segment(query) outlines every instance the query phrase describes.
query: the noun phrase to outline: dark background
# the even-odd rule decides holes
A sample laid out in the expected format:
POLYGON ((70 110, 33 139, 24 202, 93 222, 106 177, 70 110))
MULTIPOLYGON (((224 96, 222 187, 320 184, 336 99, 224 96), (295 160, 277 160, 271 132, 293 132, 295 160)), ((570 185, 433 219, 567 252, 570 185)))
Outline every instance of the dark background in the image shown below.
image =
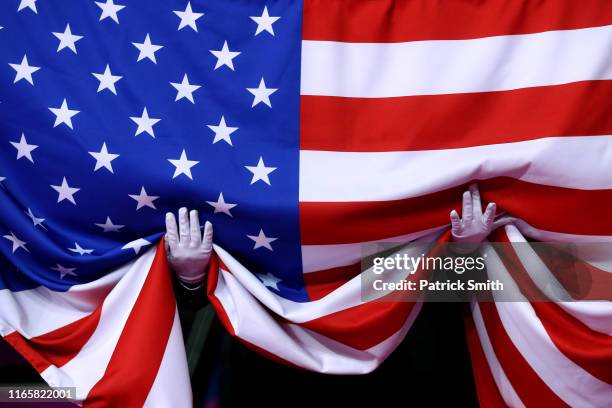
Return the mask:
MULTIPOLYGON (((321 407, 392 407, 396 406, 427 407, 447 406, 460 407, 478 406, 463 325, 466 304, 444 303, 426 303, 404 341, 378 369, 371 374, 358 376, 329 376, 303 371, 272 362, 250 350, 237 341, 229 337, 219 322, 215 321, 202 358, 199 363, 193 379, 193 385, 197 406, 202 406, 202 400, 217 400, 221 407, 298 407, 302 406, 321 407)), ((36 372, 5 344, 0 343, 0 384, 42 382, 36 372)))
MULTIPOLYGON (((224 330, 217 321, 209 346, 217 349, 216 355, 221 356, 218 363, 221 367, 218 393, 220 397, 221 407, 293 407, 297 406, 326 407, 394 407, 398 406, 423 407, 451 406, 456 407, 474 407, 478 405, 463 324, 464 314, 468 312, 466 303, 425 303, 421 312, 403 342, 376 371, 370 374, 357 376, 332 376, 303 371, 271 362, 226 335, 224 330)), ((196 385, 217 383, 208 376, 212 362, 205 358, 198 367, 193 383, 197 401, 201 399, 204 388, 196 385)))

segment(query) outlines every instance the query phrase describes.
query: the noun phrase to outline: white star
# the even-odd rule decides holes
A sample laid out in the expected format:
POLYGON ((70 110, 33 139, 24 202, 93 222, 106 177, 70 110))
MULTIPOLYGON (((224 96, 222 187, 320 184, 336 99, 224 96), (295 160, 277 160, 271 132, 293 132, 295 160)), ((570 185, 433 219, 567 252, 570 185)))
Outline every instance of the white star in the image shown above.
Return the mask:
POLYGON ((277 285, 280 281, 283 281, 272 274, 268 272, 266 275, 260 274, 255 275, 260 279, 265 286, 268 287, 272 288, 278 291, 279 289, 277 285))
POLYGON ((246 236, 255 242, 253 249, 257 249, 261 247, 265 247, 271 251, 273 251, 273 249, 271 245, 271 243, 277 240, 278 238, 271 237, 267 237, 264 233, 262 229, 260 229, 260 231, 257 236, 249 235, 246 236))
POLYGON ((99 227, 103 228, 103 232, 120 232, 118 231, 126 225, 119 225, 113 224, 113 223, 108 215, 104 224, 100 223, 96 223, 95 225, 99 227))
POLYGON ((27 55, 24 54, 24 56, 20 64, 15 64, 9 63, 10 66, 16 71, 16 75, 14 81, 14 83, 18 82, 19 80, 24 79, 32 85, 34 85, 33 81, 32 74, 40 69, 40 67, 30 66, 27 59, 27 55))
POLYGON ((151 243, 144 239, 140 238, 138 239, 133 241, 123 246, 122 249, 133 249, 137 255, 139 253, 142 247, 146 246, 151 245, 151 243))
POLYGON ((60 274, 60 278, 62 279, 67 275, 77 276, 77 274, 73 272, 77 269, 75 268, 68 268, 63 266, 57 263, 55 267, 51 267, 50 269, 58 271, 60 274))
POLYGON ((156 60, 155 53, 164 46, 156 45, 152 44, 150 38, 149 34, 147 34, 143 43, 138 43, 134 42, 132 43, 139 51, 139 55, 136 62, 143 60, 141 59, 147 58, 156 64, 156 60))
POLYGON ((76 241, 75 243, 75 248, 68 248, 68 250, 72 252, 77 253, 82 256, 85 254, 90 254, 95 250, 91 249, 85 249, 80 246, 76 241))
POLYGON ((118 81, 123 77, 121 76, 112 75, 108 63, 105 70, 103 74, 96 73, 92 73, 93 76, 97 78, 100 82, 97 91, 98 93, 106 88, 114 94, 117 95, 115 84, 118 81))
POLYGON ((24 134, 22 132, 21 138, 19 142, 10 142, 17 150, 17 160, 23 157, 27 158, 30 162, 34 162, 32 157, 31 152, 37 148, 38 148, 38 145, 28 144, 24 134))
POLYGON ((274 36, 274 32, 272 24, 281 18, 280 16, 270 16, 267 9, 265 5, 261 16, 250 16, 250 18, 258 24, 255 34, 255 37, 263 31, 267 31, 269 33, 274 36))
POLYGON ((193 93, 202 86, 198 85, 193 85, 189 83, 187 75, 185 73, 183 79, 181 83, 176 83, 170 82, 171 85, 177 90, 177 94, 175 100, 176 101, 180 100, 180 99, 184 98, 188 99, 191 103, 194 103, 193 93))
POLYGON ((112 154, 108 152, 105 141, 99 152, 87 152, 95 158, 96 162, 94 172, 103 167, 110 171, 110 172, 114 174, 111 162, 119 156, 119 154, 112 154))
POLYGON ((175 166, 175 171, 173 177, 173 179, 182 174, 186 175, 189 178, 193 180, 191 171, 191 167, 192 167, 199 163, 199 161, 189 160, 188 159, 184 148, 179 159, 167 159, 171 164, 175 166))
POLYGON ((64 177, 61 186, 51 185, 51 187, 59 193, 57 202, 59 203, 65 199, 76 205, 75 199, 74 199, 73 195, 81 189, 79 188, 73 188, 69 186, 67 182, 66 177, 64 177))
POLYGON ((269 174, 277 169, 276 167, 266 167, 264 163, 263 158, 260 156, 257 166, 245 166, 249 171, 253 173, 253 176, 251 181, 251 185, 260 180, 264 182, 269 185, 271 185, 269 178, 269 174))
POLYGON ((197 13, 193 12, 190 2, 188 2, 185 11, 173 11, 181 20, 177 31, 187 26, 191 27, 194 31, 198 32, 197 28, 196 21, 204 15, 204 13, 197 13))
POLYGON ((71 129, 73 129, 72 121, 72 117, 79 113, 81 111, 69 109, 67 103, 66 99, 64 99, 60 108, 48 108, 56 117, 54 125, 54 128, 63 123, 67 125, 71 129))
POLYGON ((259 88, 247 88, 248 91, 254 95, 254 99, 252 104, 252 108, 261 102, 262 102, 271 108, 272 107, 269 96, 278 90, 277 88, 267 88, 263 76, 258 87, 259 88))
POLYGON ((46 230, 47 228, 41 223, 43 223, 45 219, 43 218, 39 218, 35 216, 30 208, 28 208, 26 213, 32 221, 34 227, 39 226, 44 229, 46 230))
POLYGON ((130 117, 130 119, 134 121, 138 126, 135 135, 136 136, 144 132, 148 133, 151 137, 156 138, 153 130, 153 126, 161 120, 157 118, 150 118, 147 111, 147 107, 144 107, 143 112, 141 117, 130 117))
POLYGON ((149 196, 146 191, 144 187, 142 185, 141 190, 139 195, 130 195, 128 196, 135 200, 138 202, 136 210, 138 210, 143 207, 149 207, 153 209, 157 209, 156 208, 154 204, 154 201, 160 197, 158 196, 149 196))
POLYGON ((26 251, 27 252, 31 252, 27 249, 26 244, 26 242, 19 239, 15 236, 13 232, 10 232, 10 235, 4 235, 3 237, 8 240, 12 242, 12 252, 14 253, 20 248, 26 251))
POLYGON ((96 1, 97 6, 102 10, 99 20, 100 22, 104 19, 109 17, 113 20, 118 24, 119 24, 117 13, 121 10, 127 6, 124 5, 114 4, 113 0, 107 0, 106 3, 96 1))
POLYGON ((72 34, 69 23, 67 25, 64 32, 53 32, 52 34, 57 37, 60 41, 58 47, 57 52, 65 48, 69 48, 71 50, 77 55, 77 52, 75 43, 84 37, 72 34))
POLYGON ((236 127, 231 127, 227 126, 225 121, 224 116, 222 116, 218 126, 212 125, 206 125, 215 133, 215 137, 212 144, 214 144, 222 140, 226 141, 230 146, 232 145, 231 134, 240 128, 236 127))
POLYGON ((28 8, 32 10, 33 12, 37 14, 36 1, 38 0, 21 0, 17 10, 18 12, 22 10, 27 7, 28 8))
POLYGON ((230 211, 231 209, 237 205, 237 204, 230 203, 226 203, 223 196, 223 193, 221 192, 217 201, 216 202, 212 201, 207 201, 207 203, 213 207, 214 207, 214 214, 221 212, 226 214, 231 217, 233 217, 230 211))
POLYGON ((215 70, 225 65, 234 71, 233 60, 234 58, 241 54, 241 52, 234 51, 230 51, 228 45, 227 41, 225 41, 223 46, 221 50, 209 50, 217 59, 216 65, 215 66, 215 70))

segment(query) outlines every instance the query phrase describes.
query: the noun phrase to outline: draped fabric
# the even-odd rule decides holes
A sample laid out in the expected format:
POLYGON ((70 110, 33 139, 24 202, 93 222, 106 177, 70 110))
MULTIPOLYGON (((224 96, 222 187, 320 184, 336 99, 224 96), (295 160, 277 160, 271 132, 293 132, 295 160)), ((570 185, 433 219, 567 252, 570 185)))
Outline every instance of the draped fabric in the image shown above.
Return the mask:
MULTIPOLYGON (((14 2, 0 32, 4 45, 0 113, 0 174, 3 215, 0 221, 0 332, 53 386, 77 386, 77 401, 94 406, 108 404, 190 406, 189 382, 181 332, 162 242, 164 212, 185 204, 199 209, 214 225, 215 254, 209 268, 205 293, 226 329, 252 349, 284 364, 332 374, 368 373, 376 368, 404 338, 421 309, 420 303, 362 302, 359 274, 363 245, 375 242, 450 241, 449 211, 460 208, 462 193, 472 181, 478 183, 484 202, 496 202, 502 225, 488 238, 492 242, 612 242, 612 8, 607 0, 562 1, 354 1, 326 0, 239 2, 150 2, 151 12, 143 12, 142 2, 128 2, 119 10, 99 1, 67 12, 52 0, 14 2), (125 76, 114 90, 95 91, 108 59, 115 75, 125 76), (55 49, 67 19, 78 36, 76 51, 55 49), (215 56, 224 43, 239 53, 232 69, 215 56), (81 111, 70 120, 56 115, 66 95, 69 109, 81 111), (141 55, 146 39, 164 47, 141 55), (121 154, 111 166, 107 155, 115 149, 121 154), (183 12, 205 14, 190 23, 183 12), (9 43, 7 32, 20 38, 9 43)), ((472 317, 465 322, 479 400, 483 406, 609 406, 612 397, 612 309, 609 301, 525 302, 471 303, 472 317)), ((564 283, 554 265, 535 251, 513 249, 502 255, 487 247, 487 270, 510 283, 518 279, 546 295, 547 282, 564 283)), ((612 253, 586 260, 606 283, 612 271, 612 253)))

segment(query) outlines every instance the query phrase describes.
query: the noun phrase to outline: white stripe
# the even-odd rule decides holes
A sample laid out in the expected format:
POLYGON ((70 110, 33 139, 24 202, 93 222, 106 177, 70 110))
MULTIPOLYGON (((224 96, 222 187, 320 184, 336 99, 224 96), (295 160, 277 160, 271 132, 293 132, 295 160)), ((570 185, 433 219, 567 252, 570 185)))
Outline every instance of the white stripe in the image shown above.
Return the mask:
POLYGON ((560 352, 551 340, 539 319, 528 302, 515 303, 499 302, 496 306, 503 325, 512 341, 530 365, 548 386, 562 399, 571 406, 580 407, 608 407, 612 397, 612 385, 606 383, 593 376, 560 352))
MULTIPOLYGON (((285 360, 304 368, 317 372, 339 374, 364 374, 373 370, 397 347, 413 323, 421 308, 421 303, 415 305, 401 329, 379 344, 367 350, 357 350, 317 333, 294 324, 280 323, 270 315, 275 312, 265 308, 251 292, 237 281, 233 274, 221 271, 214 294, 222 304, 225 311, 237 336, 285 360)), ((307 304, 300 304, 306 308, 307 304)))
POLYGON ((300 151, 300 202, 310 202, 385 201, 419 196, 447 189, 474 180, 504 176, 544 185, 588 190, 612 188, 612 136, 585 136, 581 137, 555 137, 512 143, 443 150, 389 152, 350 152, 300 151))
POLYGON ((514 35, 462 40, 444 40, 397 43, 348 43, 321 41, 302 41, 301 94, 371 98, 509 90, 527 87, 561 84, 584 80, 612 78, 612 26, 519 35, 514 35))
POLYGON ((92 282, 73 286, 66 292, 58 292, 42 287, 15 292, 5 289, 0 290, 0 335, 5 335, 13 331, 17 331, 26 338, 39 336, 69 324, 86 316, 95 310, 121 278, 132 267, 134 260, 122 266, 116 270, 92 282))
MULTIPOLYGON (((543 295, 547 299, 556 302, 566 301, 570 302, 574 300, 548 268, 547 266, 522 235, 515 225, 505 225, 505 231, 511 243, 513 250, 519 259, 527 275, 543 295)), ((535 300, 543 300, 541 299, 532 299, 535 300)))
MULTIPOLYGON (((310 273, 333 268, 357 264, 365 254, 364 250, 372 244, 384 242, 399 243, 406 243, 420 238, 435 240, 440 231, 449 228, 449 224, 442 226, 395 237, 372 241, 341 244, 317 245, 302 245, 302 260, 304 273, 310 273)), ((517 226, 524 235, 541 241, 560 242, 595 243, 612 243, 612 236, 598 236, 567 234, 543 230, 535 228, 524 221, 510 216, 504 216, 496 221, 496 225, 501 226, 512 223, 517 226)), ((602 254, 598 253, 588 254, 581 252, 580 258, 599 268, 612 272, 610 253, 602 254)))
POLYGON ((535 251, 530 246, 526 244, 527 240, 523 237, 517 228, 513 225, 506 225, 505 230, 510 241, 517 244, 513 245, 513 248, 529 277, 543 294, 549 299, 557 301, 557 305, 567 313, 574 317, 591 329, 608 335, 612 335, 612 302, 606 301, 574 301, 565 289, 535 251))
POLYGON ((523 235, 541 241, 563 243, 576 243, 576 254, 577 258, 590 264, 603 271, 612 273, 612 236, 590 235, 581 235, 561 233, 537 229, 520 219, 505 216, 496 222, 502 224, 514 224, 523 235))
MULTIPOLYGON (((509 337, 528 363, 538 375, 551 389, 558 396, 570 406, 591 407, 606 407, 612 399, 612 385, 606 383, 595 377, 564 355, 555 345, 530 304, 523 296, 494 250, 485 247, 483 252, 487 254, 487 270, 491 280, 500 279, 504 284, 504 292, 507 297, 510 292, 512 299, 523 299, 519 302, 508 302, 498 301, 495 303, 501 322, 509 337)), ((499 300, 497 292, 493 292, 495 299, 499 300)))
POLYGON ((91 389, 102 377, 107 367, 127 320, 138 297, 149 271, 156 252, 156 247, 152 247, 145 253, 134 261, 129 269, 104 300, 99 323, 91 337, 75 357, 61 368, 51 366, 40 374, 49 385, 56 387, 63 386, 77 388, 77 400, 84 400, 91 389))
POLYGON ((256 276, 242 265, 226 251, 215 244, 214 249, 221 260, 231 272, 220 269, 220 273, 223 277, 223 281, 230 292, 238 292, 244 289, 271 311, 282 318, 295 323, 302 323, 363 304, 362 298, 361 275, 356 276, 323 298, 307 302, 297 302, 289 300, 275 294, 266 287, 262 283, 256 276))
POLYGON ((358 276, 349 281, 326 297, 315 301, 307 302, 295 302, 276 295, 266 288, 259 279, 229 254, 219 246, 215 245, 214 249, 218 256, 231 272, 231 274, 221 269, 220 274, 224 276, 223 280, 231 292, 245 290, 274 313, 294 323, 302 323, 352 307, 362 304, 361 297, 361 284, 358 276))
POLYGON ((397 243, 404 244, 418 239, 431 240, 435 240, 442 229, 447 229, 447 225, 439 227, 400 236, 375 241, 327 245, 301 245, 302 253, 303 273, 309 273, 344 266, 352 265, 359 262, 363 256, 373 255, 366 251, 376 243, 397 243))
POLYGON ((192 407, 192 393, 183 339, 178 312, 176 309, 172 328, 160 366, 150 391, 144 404, 145 408, 165 407, 188 408, 192 407))
POLYGON ((499 361, 496 356, 485 326, 478 303, 472 302, 471 307, 474 324, 479 338, 479 342, 488 364, 490 370, 498 389, 506 404, 512 407, 524 407, 523 403, 510 382, 499 361))
MULTIPOLYGON (((583 243, 612 243, 612 236, 590 235, 582 235, 562 233, 535 228, 523 220, 512 217, 502 217, 504 218, 499 220, 500 224, 507 224, 512 223, 519 229, 521 233, 527 237, 540 241, 548 242, 583 243)), ((597 264, 597 260, 591 261, 593 264, 597 264)), ((496 219, 496 225, 498 222, 496 219)))

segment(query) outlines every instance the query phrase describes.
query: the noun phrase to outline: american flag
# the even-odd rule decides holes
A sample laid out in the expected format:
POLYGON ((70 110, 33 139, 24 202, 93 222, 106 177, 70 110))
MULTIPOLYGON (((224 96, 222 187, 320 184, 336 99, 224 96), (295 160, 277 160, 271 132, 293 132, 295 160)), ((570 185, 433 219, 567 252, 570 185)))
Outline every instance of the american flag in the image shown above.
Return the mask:
MULTIPOLYGON (((612 7, 607 0, 557 1, 401 1, 279 0, 275 1, 179 0, 10 0, 0 3, 0 200, 0 334, 35 367, 49 385, 77 387, 77 401, 89 406, 191 406, 191 395, 183 341, 163 245, 164 213, 184 206, 197 209, 214 224, 215 254, 208 274, 207 295, 228 331, 255 350, 284 363, 324 373, 345 374, 366 373, 376 368, 403 338, 420 311, 420 303, 361 302, 359 264, 363 244, 377 241, 448 240, 449 210, 460 207, 461 193, 470 182, 478 181, 483 197, 507 213, 511 223, 495 233, 496 241, 612 241, 612 7)), ((483 406, 608 406, 612 398, 612 308, 608 302, 524 303, 472 304, 472 319, 466 322, 479 399, 483 406)), ((612 270, 610 256, 592 261, 604 274, 612 270)), ((487 268, 504 272, 509 267, 492 256, 487 268)))

